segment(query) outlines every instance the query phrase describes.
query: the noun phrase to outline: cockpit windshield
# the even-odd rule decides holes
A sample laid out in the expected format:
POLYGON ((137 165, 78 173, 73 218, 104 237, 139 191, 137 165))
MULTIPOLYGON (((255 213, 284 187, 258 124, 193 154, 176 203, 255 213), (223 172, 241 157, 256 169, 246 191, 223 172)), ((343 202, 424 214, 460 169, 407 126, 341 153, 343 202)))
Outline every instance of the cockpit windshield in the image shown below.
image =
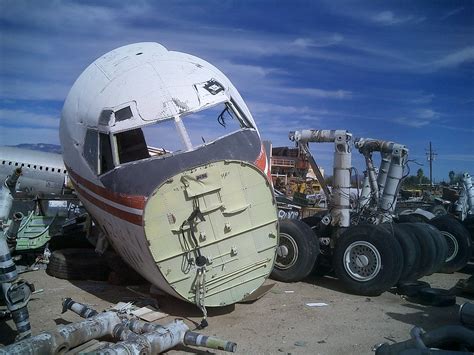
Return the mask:
POLYGON ((253 128, 251 123, 236 106, 234 102, 230 101, 196 112, 160 121, 154 124, 117 133, 113 135, 117 156, 117 163, 122 164, 133 161, 144 159, 154 155, 160 155, 183 151, 193 150, 202 145, 210 143, 222 137, 239 130, 249 128, 253 128))

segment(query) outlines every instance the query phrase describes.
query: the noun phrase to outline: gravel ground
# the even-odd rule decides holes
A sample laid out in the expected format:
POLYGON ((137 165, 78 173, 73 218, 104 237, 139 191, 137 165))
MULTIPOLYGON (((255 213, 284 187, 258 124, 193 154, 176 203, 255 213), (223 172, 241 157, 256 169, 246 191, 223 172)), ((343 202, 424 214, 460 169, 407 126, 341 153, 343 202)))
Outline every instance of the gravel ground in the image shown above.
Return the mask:
MULTIPOLYGON (((209 310, 209 327, 199 332, 237 342, 237 353, 244 354, 370 354, 374 344, 385 342, 391 343, 408 339, 410 329, 416 325, 429 330, 448 324, 459 324, 458 315, 459 306, 470 299, 458 296, 456 305, 447 307, 430 307, 411 302, 391 292, 386 292, 378 297, 355 296, 344 293, 335 279, 328 277, 310 277, 302 282, 287 284, 269 280, 265 283, 275 285, 266 295, 254 302, 209 310), (328 304, 320 307, 310 307, 305 304, 313 302, 328 304)), ((58 325, 82 320, 72 312, 61 313, 62 298, 70 297, 79 302, 87 304, 98 310, 105 310, 119 301, 143 301, 144 297, 122 286, 114 286, 104 282, 62 280, 48 276, 43 270, 22 274, 23 278, 34 283, 36 288, 44 291, 33 295, 28 306, 33 333, 54 329, 58 325)), ((201 318, 200 311, 191 305, 166 296, 155 296, 161 310, 171 315, 157 322, 164 324, 176 318, 183 318, 192 330, 201 318)), ((450 288, 460 279, 467 279, 474 269, 474 265, 469 265, 464 271, 452 274, 435 274, 425 278, 433 287, 450 288)), ((15 335, 12 319, 0 322, 0 344, 10 344, 15 335)), ((197 353, 196 349, 182 347, 169 353, 197 353)), ((146 294, 149 286, 143 285, 136 289, 146 294)))

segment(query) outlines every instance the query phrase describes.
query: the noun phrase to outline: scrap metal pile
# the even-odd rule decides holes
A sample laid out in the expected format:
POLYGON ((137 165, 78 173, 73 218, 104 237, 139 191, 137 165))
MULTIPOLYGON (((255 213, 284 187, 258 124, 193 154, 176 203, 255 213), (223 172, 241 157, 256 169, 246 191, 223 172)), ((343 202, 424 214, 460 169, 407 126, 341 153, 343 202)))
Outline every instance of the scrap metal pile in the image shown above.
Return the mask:
MULTIPOLYGON (((460 269, 466 265, 471 255, 471 237, 462 223, 450 215, 436 216, 426 211, 399 218, 395 212, 398 193, 408 158, 408 149, 404 145, 389 141, 364 138, 353 139, 352 133, 345 130, 303 130, 291 132, 289 138, 296 143, 308 159, 328 201, 328 209, 300 221, 287 219, 280 221, 280 241, 277 258, 272 276, 281 281, 299 281, 315 270, 320 274, 332 271, 350 293, 370 296, 378 295, 396 285, 400 286, 439 271, 452 272, 460 269), (333 189, 329 189, 309 148, 310 143, 334 143, 333 189), (366 163, 365 179, 357 201, 351 201, 352 144, 363 156, 366 163), (372 156, 375 151, 381 154, 380 168, 376 168, 372 156)), ((470 201, 467 193, 464 200, 470 201)))
POLYGON ((54 331, 41 333, 35 336, 20 341, 0 349, 0 354, 28 354, 32 355, 68 353, 72 354, 87 353, 120 354, 156 354, 170 349, 178 345, 198 346, 230 352, 236 352, 236 343, 231 342, 193 332, 182 320, 176 320, 164 326, 143 321, 136 318, 130 318, 125 314, 121 314, 115 311, 110 311, 99 313, 95 310, 68 298, 63 301, 63 313, 68 309, 86 319, 83 321, 60 326, 54 331))

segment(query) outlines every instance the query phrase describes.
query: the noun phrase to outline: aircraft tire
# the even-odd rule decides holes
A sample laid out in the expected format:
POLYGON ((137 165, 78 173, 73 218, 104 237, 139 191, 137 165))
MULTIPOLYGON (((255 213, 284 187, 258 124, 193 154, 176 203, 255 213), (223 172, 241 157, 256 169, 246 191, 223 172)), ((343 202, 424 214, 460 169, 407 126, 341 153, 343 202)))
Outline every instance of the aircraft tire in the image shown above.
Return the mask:
POLYGON ((440 231, 435 227, 430 224, 425 224, 425 225, 432 236, 435 243, 436 244, 437 256, 433 272, 439 272, 444 267, 445 261, 447 257, 448 251, 448 245, 446 240, 440 231))
POLYGON ((453 306, 456 302, 456 296, 448 290, 436 288, 426 287, 428 288, 423 288, 419 290, 417 297, 420 301, 423 304, 431 306, 440 307, 453 306))
POLYGON ((102 281, 107 280, 109 272, 105 258, 102 257, 95 253, 94 249, 80 248, 72 248, 68 249, 57 250, 52 253, 46 271, 48 275, 62 279, 73 280, 91 280, 102 281))
POLYGON ((402 224, 385 223, 380 225, 381 227, 385 229, 391 234, 393 234, 399 243, 402 249, 404 261, 401 274, 398 282, 408 281, 413 280, 413 276, 415 272, 419 265, 419 261, 420 249, 419 245, 417 241, 415 242, 411 234, 402 227, 400 227, 402 224))
POLYGON ((407 223, 406 225, 411 228, 412 232, 418 240, 421 250, 421 261, 418 274, 418 277, 422 277, 427 275, 431 273, 434 268, 437 256, 436 245, 431 234, 426 227, 424 223, 407 223))
POLYGON ((417 297, 420 290, 426 288, 430 288, 430 284, 426 282, 417 280, 419 281, 415 281, 401 282, 397 284, 397 293, 409 297, 417 297))
POLYGON ((453 217, 449 215, 443 215, 445 216, 434 217, 429 223, 437 228, 446 239, 448 247, 447 257, 441 271, 447 273, 451 273, 459 270, 465 267, 469 261, 472 251, 472 242, 469 233, 461 223, 453 217))
POLYGON ((349 228, 340 236, 336 243, 333 260, 333 266, 335 274, 348 292, 359 295, 370 296, 376 296, 386 291, 396 284, 400 277, 403 265, 403 254, 401 246, 395 237, 382 227, 374 225, 357 225, 349 228))
POLYGON ((299 220, 284 219, 280 221, 279 243, 279 247, 284 255, 277 255, 271 277, 276 280, 286 282, 297 282, 309 275, 312 270, 317 258, 319 254, 319 243, 312 229, 306 224, 299 220))
POLYGON ((412 214, 400 215, 397 218, 397 222, 400 223, 418 223, 427 222, 428 220, 427 218, 420 214, 416 213, 417 214, 413 213, 412 214))
POLYGON ((424 252, 421 248, 421 245, 415 233, 416 233, 410 225, 409 223, 398 223, 397 227, 405 232, 406 236, 413 242, 414 248, 413 250, 416 258, 412 269, 410 274, 407 275, 405 279, 401 279, 400 282, 406 282, 415 281, 419 278, 423 276, 421 272, 422 260, 422 256, 424 252))

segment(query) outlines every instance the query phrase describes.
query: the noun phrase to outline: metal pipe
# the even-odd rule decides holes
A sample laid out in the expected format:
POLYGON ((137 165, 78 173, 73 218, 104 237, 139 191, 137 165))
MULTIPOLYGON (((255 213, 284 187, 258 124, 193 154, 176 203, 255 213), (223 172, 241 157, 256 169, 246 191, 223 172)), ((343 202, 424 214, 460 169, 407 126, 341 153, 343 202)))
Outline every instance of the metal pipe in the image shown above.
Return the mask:
POLYGON ((170 349, 177 345, 182 344, 185 334, 189 329, 187 325, 181 320, 176 320, 169 324, 168 324, 157 330, 139 335, 130 331, 122 324, 115 328, 114 335, 123 341, 101 349, 101 352, 109 354, 156 354, 170 349))
POLYGON ((361 193, 359 200, 359 208, 363 208, 368 204, 370 197, 371 190, 367 171, 364 171, 364 176, 361 193))
POLYGON ((21 175, 22 170, 21 167, 15 169, 12 175, 8 176, 6 180, 5 181, 5 185, 9 190, 13 190, 12 193, 13 193, 16 186, 18 180, 21 175))
POLYGON ((374 166, 372 158, 372 155, 368 153, 364 154, 364 155, 366 163, 367 172, 369 184, 373 201, 378 201, 379 195, 379 190, 377 182, 377 172, 374 166))
POLYGON ((341 227, 349 227, 350 223, 350 180, 351 158, 351 150, 349 145, 352 135, 346 131, 338 130, 335 133, 335 145, 333 175, 333 196, 332 200, 333 218, 333 225, 341 227))
POLYGON ((199 346, 219 350, 230 352, 235 352, 237 348, 237 344, 233 342, 222 340, 218 338, 210 336, 206 336, 192 331, 186 331, 184 338, 184 345, 199 346))
POLYGON ((383 193, 387 177, 390 164, 392 158, 391 153, 385 152, 381 152, 381 162, 377 178, 378 189, 380 194, 382 194, 383 193))
POLYGON ((68 309, 72 311, 82 317, 86 319, 97 315, 98 313, 97 311, 82 304, 74 301, 71 298, 67 298, 63 300, 62 305, 62 313, 65 313, 68 309))
MULTIPOLYGON (((396 205, 399 185, 403 176, 403 170, 408 154, 408 149, 403 145, 397 144, 393 144, 393 148, 392 157, 383 194, 380 199, 379 204, 381 211, 389 214, 394 212, 396 205)), ((391 219, 388 215, 382 216, 382 222, 388 221, 391 219)))
POLYGON ((14 214, 10 224, 4 235, 10 252, 11 253, 16 250, 17 237, 21 222, 24 216, 21 212, 16 212, 14 214))
POLYGON ((114 327, 122 322, 115 312, 108 311, 87 319, 81 322, 60 326, 54 331, 48 332, 44 332, 36 336, 15 343, 5 347, 0 351, 6 354, 30 354, 34 355, 51 354, 62 354, 68 350, 88 341, 108 335, 112 335, 114 327))

